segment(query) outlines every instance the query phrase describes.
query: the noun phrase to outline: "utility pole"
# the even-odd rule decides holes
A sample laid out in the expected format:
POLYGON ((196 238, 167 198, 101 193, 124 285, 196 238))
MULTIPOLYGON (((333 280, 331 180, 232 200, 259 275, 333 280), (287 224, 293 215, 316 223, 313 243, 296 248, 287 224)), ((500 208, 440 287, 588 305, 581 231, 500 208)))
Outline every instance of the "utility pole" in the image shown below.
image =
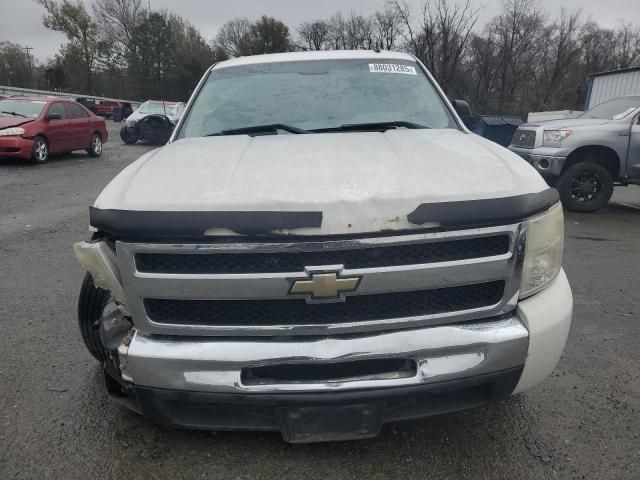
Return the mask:
POLYGON ((35 89, 35 82, 33 74, 31 60, 30 55, 30 51, 33 50, 33 47, 27 47, 29 46, 22 48, 26 51, 29 66, 32 88, 35 89))

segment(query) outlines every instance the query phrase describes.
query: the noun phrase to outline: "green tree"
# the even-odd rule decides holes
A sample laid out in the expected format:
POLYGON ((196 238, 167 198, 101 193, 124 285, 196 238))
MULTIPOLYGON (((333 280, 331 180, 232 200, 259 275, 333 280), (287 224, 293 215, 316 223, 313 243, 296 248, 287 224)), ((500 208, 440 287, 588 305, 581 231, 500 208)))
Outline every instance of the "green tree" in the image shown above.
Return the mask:
POLYGON ((9 42, 0 42, 0 84, 27 88, 31 88, 31 73, 29 69, 29 64, 24 50, 20 45, 9 42))
POLYGON ((137 28, 133 39, 136 45, 136 55, 130 55, 129 62, 129 72, 135 76, 138 95, 144 98, 160 97, 164 94, 163 83, 175 62, 176 39, 174 30, 171 25, 167 14, 159 12, 152 12, 145 18, 137 28))
POLYGON ((168 75, 166 97, 177 100, 186 100, 208 67, 219 60, 214 51, 194 26, 177 16, 173 16, 169 19, 175 42, 174 60, 168 75))
POLYGON ((98 27, 86 10, 83 3, 79 0, 63 0, 59 3, 55 0, 37 0, 37 2, 45 8, 46 12, 43 18, 43 23, 46 28, 64 33, 67 37, 68 43, 63 48, 65 56, 75 59, 81 64, 85 79, 84 90, 89 92, 93 90, 92 76, 99 48, 98 27))

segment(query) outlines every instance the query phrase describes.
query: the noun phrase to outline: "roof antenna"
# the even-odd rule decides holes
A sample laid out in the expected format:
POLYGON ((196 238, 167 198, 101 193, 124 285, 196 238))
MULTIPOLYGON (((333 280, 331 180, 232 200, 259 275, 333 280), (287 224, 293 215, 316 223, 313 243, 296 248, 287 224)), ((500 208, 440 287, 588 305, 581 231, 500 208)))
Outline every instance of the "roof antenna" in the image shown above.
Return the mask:
POLYGON ((163 105, 164 115, 167 116, 166 108, 165 103, 165 101, 163 97, 162 103, 163 105))

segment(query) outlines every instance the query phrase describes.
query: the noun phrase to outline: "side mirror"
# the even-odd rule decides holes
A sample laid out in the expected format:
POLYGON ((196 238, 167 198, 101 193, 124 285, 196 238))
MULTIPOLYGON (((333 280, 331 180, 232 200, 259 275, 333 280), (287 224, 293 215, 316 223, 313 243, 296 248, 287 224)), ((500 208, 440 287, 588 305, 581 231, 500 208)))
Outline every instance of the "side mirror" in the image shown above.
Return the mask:
POLYGON ((457 113, 461 118, 468 117, 472 116, 471 108, 467 101, 457 99, 452 102, 454 108, 457 113))
POLYGON ((61 120, 62 118, 60 114, 56 113, 49 113, 46 115, 46 119, 50 121, 51 120, 61 120))

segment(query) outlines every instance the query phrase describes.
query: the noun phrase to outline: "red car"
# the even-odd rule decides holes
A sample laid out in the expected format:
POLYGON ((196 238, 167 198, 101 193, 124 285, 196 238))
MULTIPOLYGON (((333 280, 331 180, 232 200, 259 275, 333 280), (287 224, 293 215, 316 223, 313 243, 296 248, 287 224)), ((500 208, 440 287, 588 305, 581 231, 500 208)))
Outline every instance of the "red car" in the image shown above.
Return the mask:
POLYGON ((104 119, 98 117, 80 104, 72 100, 57 98, 27 97, 8 97, 0 101, 0 158, 13 157, 30 159, 37 163, 47 162, 50 154, 84 150, 92 157, 98 157, 102 154, 103 143, 107 141, 108 134, 104 119))
POLYGON ((101 101, 96 104, 96 114, 103 117, 108 118, 113 118, 114 114, 117 109, 122 109, 123 107, 122 103, 115 101, 101 101))

